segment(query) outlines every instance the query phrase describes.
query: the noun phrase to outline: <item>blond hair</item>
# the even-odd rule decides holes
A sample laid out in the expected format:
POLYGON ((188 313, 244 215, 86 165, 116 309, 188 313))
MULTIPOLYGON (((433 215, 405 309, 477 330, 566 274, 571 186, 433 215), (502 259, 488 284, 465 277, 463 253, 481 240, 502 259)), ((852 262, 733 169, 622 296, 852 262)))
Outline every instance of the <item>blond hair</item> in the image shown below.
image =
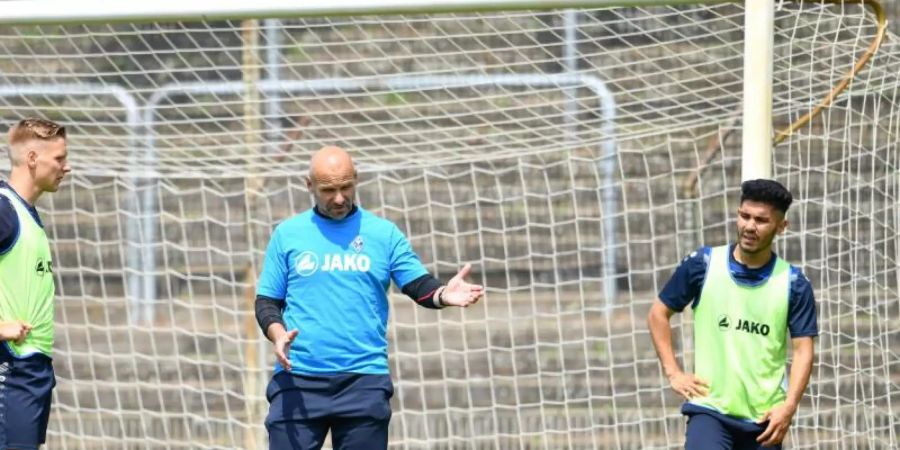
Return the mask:
POLYGON ((8 133, 9 149, 9 158, 13 166, 19 165, 24 154, 22 150, 23 145, 32 140, 48 141, 66 138, 66 131, 65 127, 52 121, 39 118, 27 118, 21 120, 10 128, 8 133))

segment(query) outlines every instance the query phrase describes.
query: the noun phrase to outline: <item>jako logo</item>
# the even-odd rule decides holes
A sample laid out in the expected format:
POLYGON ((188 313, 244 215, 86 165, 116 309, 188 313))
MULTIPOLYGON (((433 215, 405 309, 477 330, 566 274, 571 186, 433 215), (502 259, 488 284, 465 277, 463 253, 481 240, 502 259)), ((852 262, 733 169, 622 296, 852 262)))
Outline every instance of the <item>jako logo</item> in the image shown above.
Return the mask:
MULTIPOLYGON (((767 336, 770 331, 769 325, 746 320, 738 319, 734 328, 736 330, 758 335, 767 336)), ((719 315, 718 326, 721 331, 727 331, 731 326, 731 320, 728 315, 719 315)))
POLYGON ((297 258, 296 269, 298 274, 305 277, 311 275, 318 269, 324 272, 336 271, 343 272, 369 272, 371 265, 371 260, 366 254, 325 254, 323 260, 321 267, 319 267, 317 255, 311 252, 304 252, 297 258))
POLYGON ((45 262, 43 259, 39 259, 35 268, 37 275, 42 276, 46 273, 52 273, 52 262, 53 261, 49 260, 45 262))
POLYGON ((743 331, 748 333, 766 336, 769 334, 770 328, 767 324, 763 324, 755 322, 744 320, 739 319, 735 328, 737 330, 743 331))
POLYGON ((304 277, 312 275, 317 269, 319 264, 317 255, 309 250, 300 254, 296 261, 295 270, 299 275, 304 277))
POLYGON ((730 318, 726 315, 721 315, 719 318, 718 325, 720 329, 721 330, 725 330, 729 328, 730 326, 730 318))

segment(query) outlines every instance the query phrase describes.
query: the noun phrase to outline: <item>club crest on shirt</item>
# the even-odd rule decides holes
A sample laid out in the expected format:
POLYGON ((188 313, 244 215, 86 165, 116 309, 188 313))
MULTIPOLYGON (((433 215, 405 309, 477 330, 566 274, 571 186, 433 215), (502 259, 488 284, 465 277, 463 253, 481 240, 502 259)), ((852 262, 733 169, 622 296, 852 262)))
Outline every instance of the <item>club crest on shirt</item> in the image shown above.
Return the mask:
POLYGON ((362 236, 358 236, 352 241, 351 246, 354 250, 356 253, 360 253, 362 251, 363 247, 363 239, 360 237, 362 236))

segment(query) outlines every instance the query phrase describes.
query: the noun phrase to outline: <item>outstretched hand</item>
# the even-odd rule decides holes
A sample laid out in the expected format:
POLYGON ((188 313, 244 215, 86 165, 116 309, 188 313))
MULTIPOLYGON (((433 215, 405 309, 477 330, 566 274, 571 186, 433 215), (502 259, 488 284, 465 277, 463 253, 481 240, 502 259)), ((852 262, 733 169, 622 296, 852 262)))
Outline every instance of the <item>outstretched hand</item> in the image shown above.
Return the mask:
POLYGON ((466 264, 448 283, 440 294, 440 300, 443 305, 450 306, 467 307, 477 302, 483 295, 483 286, 469 283, 463 279, 471 272, 471 264, 466 264))
POLYGON ((32 329, 32 325, 26 322, 19 320, 0 323, 0 341, 12 341, 19 345, 23 343, 32 329))

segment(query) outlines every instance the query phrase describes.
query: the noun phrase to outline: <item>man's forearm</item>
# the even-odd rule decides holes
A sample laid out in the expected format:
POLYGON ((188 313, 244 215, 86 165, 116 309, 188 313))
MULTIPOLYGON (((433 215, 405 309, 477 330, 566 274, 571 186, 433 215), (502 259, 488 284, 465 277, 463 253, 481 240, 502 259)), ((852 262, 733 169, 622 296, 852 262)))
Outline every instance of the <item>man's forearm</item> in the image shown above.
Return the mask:
POLYGON ((258 324, 260 328, 264 333, 266 337, 270 337, 269 332, 271 325, 277 323, 282 325, 282 329, 284 329, 283 311, 284 305, 284 300, 274 299, 260 295, 258 295, 255 302, 255 313, 258 324))
POLYGON ((669 319, 671 315, 666 307, 661 302, 657 300, 648 315, 648 326, 657 355, 666 377, 670 377, 675 374, 682 371, 675 357, 672 342, 672 334, 669 319))
POLYGON ((421 306, 431 309, 442 309, 444 306, 440 301, 439 295, 444 285, 436 278, 430 274, 426 274, 408 283, 401 288, 401 291, 421 306))
POLYGON ((790 405, 795 409, 798 407, 803 394, 808 384, 812 368, 814 356, 813 337, 801 337, 792 339, 793 351, 793 355, 789 378, 788 391, 786 395, 786 403, 790 405))
POLYGON ((280 322, 274 322, 269 325, 267 330, 266 335, 269 340, 274 343, 280 337, 287 332, 285 328, 280 322))

